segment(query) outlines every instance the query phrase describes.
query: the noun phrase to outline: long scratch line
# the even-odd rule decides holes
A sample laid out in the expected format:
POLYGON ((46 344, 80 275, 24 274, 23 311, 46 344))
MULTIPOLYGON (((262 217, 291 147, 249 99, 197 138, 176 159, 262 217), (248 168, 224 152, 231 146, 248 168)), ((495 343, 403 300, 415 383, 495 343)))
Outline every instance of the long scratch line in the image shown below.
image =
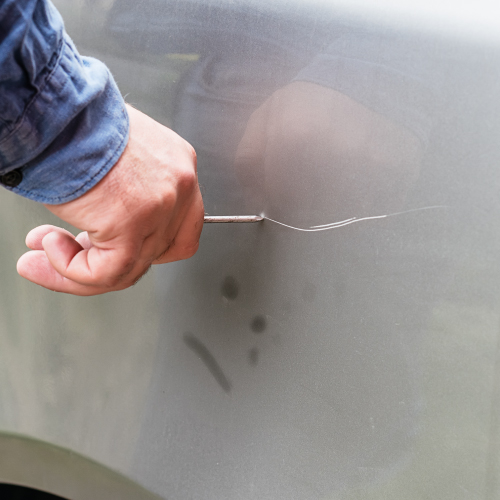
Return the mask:
POLYGON ((356 223, 369 220, 382 219, 390 217, 397 216, 414 212, 434 209, 449 208, 447 205, 437 205, 435 206, 429 206, 411 209, 403 211, 381 215, 364 217, 360 218, 353 217, 345 220, 322 225, 312 226, 309 228, 301 228, 292 226, 275 220, 263 215, 263 218, 277 224, 294 230, 306 232, 317 232, 335 229, 356 223))

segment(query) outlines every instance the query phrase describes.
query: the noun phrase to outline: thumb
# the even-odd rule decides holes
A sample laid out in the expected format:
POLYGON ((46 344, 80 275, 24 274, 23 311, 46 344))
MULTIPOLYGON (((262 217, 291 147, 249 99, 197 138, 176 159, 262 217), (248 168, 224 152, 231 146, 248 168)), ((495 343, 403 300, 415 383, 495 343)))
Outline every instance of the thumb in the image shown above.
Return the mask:
MULTIPOLYGON (((131 245, 127 246, 124 241, 120 246, 115 244, 105 248, 93 245, 85 249, 74 236, 59 232, 53 232, 46 235, 42 241, 43 248, 49 261, 56 271, 64 277, 79 284, 91 286, 103 286, 114 287, 118 285, 118 281, 132 271, 137 255, 137 249, 131 245)), ((88 236, 82 235, 81 241, 91 241, 88 236)))
POLYGON ((57 272, 64 276, 67 276, 69 270, 71 265, 75 266, 75 260, 80 252, 84 250, 82 246, 76 241, 74 236, 62 232, 54 231, 44 235, 41 243, 49 261, 57 272))

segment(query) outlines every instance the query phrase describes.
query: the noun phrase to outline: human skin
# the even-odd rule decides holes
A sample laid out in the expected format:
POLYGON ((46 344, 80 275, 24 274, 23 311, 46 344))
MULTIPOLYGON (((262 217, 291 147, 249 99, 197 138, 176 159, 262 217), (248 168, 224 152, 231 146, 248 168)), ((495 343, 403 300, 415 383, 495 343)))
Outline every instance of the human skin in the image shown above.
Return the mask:
POLYGON ((18 273, 25 278, 48 289, 78 295, 95 295, 123 289, 132 285, 154 264, 161 264, 189 258, 196 253, 203 225, 204 209, 197 178, 195 150, 175 133, 127 104, 130 121, 130 134, 128 143, 118 162, 100 182, 81 197, 62 205, 45 205, 47 209, 63 220, 82 230, 76 237, 64 229, 49 225, 38 226, 28 233, 26 243, 30 251, 21 256, 17 265, 18 273))

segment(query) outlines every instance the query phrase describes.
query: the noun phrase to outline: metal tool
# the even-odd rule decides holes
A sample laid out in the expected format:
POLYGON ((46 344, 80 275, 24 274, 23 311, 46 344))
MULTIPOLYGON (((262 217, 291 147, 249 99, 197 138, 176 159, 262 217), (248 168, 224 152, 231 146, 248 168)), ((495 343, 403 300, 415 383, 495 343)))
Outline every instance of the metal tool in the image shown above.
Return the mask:
POLYGON ((261 216, 253 215, 249 215, 241 216, 243 215, 235 216, 207 216, 207 214, 204 218, 204 223, 249 223, 262 221, 264 218, 261 216))

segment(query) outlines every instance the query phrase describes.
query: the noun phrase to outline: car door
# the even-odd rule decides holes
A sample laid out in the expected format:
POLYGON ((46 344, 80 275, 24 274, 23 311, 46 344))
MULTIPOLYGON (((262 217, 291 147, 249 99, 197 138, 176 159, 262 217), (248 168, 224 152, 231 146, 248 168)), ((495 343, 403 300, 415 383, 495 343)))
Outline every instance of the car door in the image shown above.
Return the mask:
POLYGON ((35 224, 55 220, 34 203, 1 193, 3 242, 0 332, 0 480, 53 493, 68 499, 115 498, 345 500, 499 498, 499 370, 498 366, 500 205, 499 188, 499 14, 490 6, 393 3, 230 0, 57 0, 67 26, 81 53, 106 61, 127 101, 183 135, 197 149, 199 178, 207 215, 260 215, 262 222, 205 225, 197 255, 186 261, 156 267, 131 290, 89 299, 57 295, 25 282, 15 274, 15 260, 22 252, 23 235, 35 224))

